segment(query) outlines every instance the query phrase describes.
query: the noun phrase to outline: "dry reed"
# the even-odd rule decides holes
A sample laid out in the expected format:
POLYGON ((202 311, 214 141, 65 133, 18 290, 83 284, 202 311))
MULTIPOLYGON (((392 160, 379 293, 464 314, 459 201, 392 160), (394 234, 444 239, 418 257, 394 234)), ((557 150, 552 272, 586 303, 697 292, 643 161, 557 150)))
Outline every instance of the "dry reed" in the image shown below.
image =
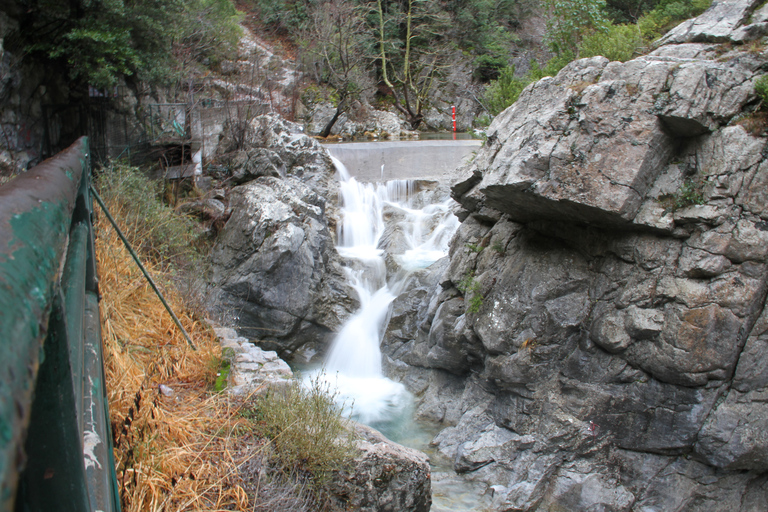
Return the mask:
MULTIPOLYGON (((238 413, 239 405, 232 402, 227 395, 211 392, 221 356, 221 350, 210 327, 185 305, 182 297, 167 285, 163 293, 199 349, 192 351, 103 215, 99 215, 97 225, 97 260, 101 295, 102 335, 117 474, 123 511, 252 510, 238 468, 249 459, 243 436, 234 435, 245 422, 238 413), (161 384, 174 392, 169 397, 161 391, 161 384)), ((116 219, 125 218, 124 206, 114 199, 106 204, 116 219)), ((159 282, 170 281, 157 267, 144 262, 159 282)), ((128 225, 128 238, 141 235, 128 225)))

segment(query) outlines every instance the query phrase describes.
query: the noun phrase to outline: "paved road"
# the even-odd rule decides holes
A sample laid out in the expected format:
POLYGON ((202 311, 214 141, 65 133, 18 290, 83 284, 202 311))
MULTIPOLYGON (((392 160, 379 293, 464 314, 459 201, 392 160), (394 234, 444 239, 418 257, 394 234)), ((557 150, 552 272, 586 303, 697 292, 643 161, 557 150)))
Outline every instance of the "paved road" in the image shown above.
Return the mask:
POLYGON ((361 181, 386 181, 396 179, 428 179, 443 180, 449 178, 453 171, 471 158, 479 149, 482 144, 479 140, 427 140, 423 141, 396 141, 328 144, 323 145, 330 154, 344 163, 351 175, 361 181))

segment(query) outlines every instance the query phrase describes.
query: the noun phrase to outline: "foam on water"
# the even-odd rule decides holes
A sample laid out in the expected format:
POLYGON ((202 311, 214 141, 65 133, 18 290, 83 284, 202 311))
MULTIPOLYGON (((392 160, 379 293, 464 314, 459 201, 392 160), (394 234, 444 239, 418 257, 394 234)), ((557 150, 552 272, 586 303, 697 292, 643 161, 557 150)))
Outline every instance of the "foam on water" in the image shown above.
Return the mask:
POLYGON ((361 184, 351 177, 342 163, 334 159, 341 179, 342 219, 339 226, 337 251, 350 263, 345 272, 360 301, 360 308, 344 325, 331 346, 323 368, 308 375, 305 380, 323 380, 334 391, 338 402, 353 419, 376 428, 393 440, 429 453, 433 464, 433 509, 437 512, 464 512, 485 510, 482 501, 483 489, 458 477, 447 460, 429 444, 435 432, 414 422, 414 400, 404 386, 385 377, 382 371, 380 343, 387 325, 390 306, 407 278, 387 284, 386 279, 385 253, 377 247, 386 227, 383 214, 385 206, 402 214, 397 215, 404 238, 409 249, 393 256, 402 269, 410 272, 426 268, 448 254, 449 241, 460 224, 452 212, 450 199, 418 209, 410 203, 415 191, 414 181, 401 180, 380 184, 361 184))
POLYGON ((322 369, 307 375, 306 380, 323 379, 336 391, 337 399, 356 420, 390 432, 386 425, 404 424, 403 416, 411 416, 413 400, 403 385, 386 378, 382 372, 380 344, 388 321, 389 309, 400 284, 386 282, 385 253, 377 247, 386 227, 383 213, 385 206, 404 212, 402 230, 407 243, 411 248, 395 258, 404 269, 410 271, 427 267, 447 254, 450 237, 458 225, 458 220, 451 214, 449 201, 421 209, 412 208, 410 201, 415 192, 415 182, 408 180, 397 180, 381 184, 360 183, 352 177, 342 163, 333 159, 339 174, 342 217, 338 227, 338 253, 351 263, 345 269, 351 286, 355 289, 361 307, 345 324, 332 344, 322 369))

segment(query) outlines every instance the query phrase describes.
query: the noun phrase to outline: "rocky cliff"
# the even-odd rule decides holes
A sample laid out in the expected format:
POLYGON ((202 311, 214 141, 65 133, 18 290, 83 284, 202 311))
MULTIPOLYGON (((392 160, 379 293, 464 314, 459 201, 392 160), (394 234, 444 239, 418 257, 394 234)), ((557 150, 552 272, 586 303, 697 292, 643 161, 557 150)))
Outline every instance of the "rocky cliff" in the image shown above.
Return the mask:
POLYGON ((765 510, 768 497, 768 233, 766 138, 757 135, 762 121, 753 82, 766 72, 766 51, 760 39, 768 26, 768 9, 753 1, 717 1, 707 13, 670 33, 656 51, 623 64, 598 57, 573 62, 554 77, 534 83, 491 125, 486 144, 452 189, 463 220, 444 271, 424 272, 417 287, 397 298, 384 345, 389 372, 398 375, 420 399, 419 416, 449 424, 433 441, 468 478, 486 483, 496 510, 691 510, 765 510))
POLYGON ((329 156, 316 141, 303 134, 299 126, 272 115, 255 117, 237 137, 224 138, 218 146, 236 186, 229 193, 230 217, 218 238, 212 253, 214 288, 211 295, 211 306, 225 325, 234 325, 243 336, 260 341, 265 348, 278 350, 283 356, 313 340, 323 346, 355 307, 355 295, 344 278, 339 257, 334 247, 333 232, 335 228, 333 211, 337 202, 336 172, 329 156))

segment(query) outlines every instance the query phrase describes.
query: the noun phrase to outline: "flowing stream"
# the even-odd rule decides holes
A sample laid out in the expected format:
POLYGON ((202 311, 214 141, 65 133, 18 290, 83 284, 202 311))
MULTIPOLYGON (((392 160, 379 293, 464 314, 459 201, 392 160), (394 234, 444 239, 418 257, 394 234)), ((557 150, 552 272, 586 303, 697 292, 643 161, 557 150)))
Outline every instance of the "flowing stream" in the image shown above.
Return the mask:
MULTIPOLYGON (((447 197, 419 208, 414 206, 416 182, 408 180, 391 181, 384 184, 361 183, 349 175, 343 164, 334 158, 334 162, 341 177, 340 188, 342 218, 338 228, 337 250, 347 261, 346 271, 350 283, 359 296, 360 308, 345 324, 332 344, 322 369, 307 373, 306 380, 325 380, 336 394, 336 399, 353 419, 378 429, 391 439, 407 446, 429 452, 429 442, 435 432, 413 420, 413 398, 402 384, 387 378, 383 372, 380 345, 388 320, 391 303, 402 290, 408 272, 425 268, 448 254, 449 242, 459 224, 451 209, 451 200, 447 197), (397 223, 401 244, 394 258, 400 270, 387 278, 386 253, 379 246, 387 226, 386 217, 397 223)), ((437 465, 440 456, 433 451, 430 455, 433 465, 433 512, 477 510, 473 489, 458 482, 449 467, 437 465)))

